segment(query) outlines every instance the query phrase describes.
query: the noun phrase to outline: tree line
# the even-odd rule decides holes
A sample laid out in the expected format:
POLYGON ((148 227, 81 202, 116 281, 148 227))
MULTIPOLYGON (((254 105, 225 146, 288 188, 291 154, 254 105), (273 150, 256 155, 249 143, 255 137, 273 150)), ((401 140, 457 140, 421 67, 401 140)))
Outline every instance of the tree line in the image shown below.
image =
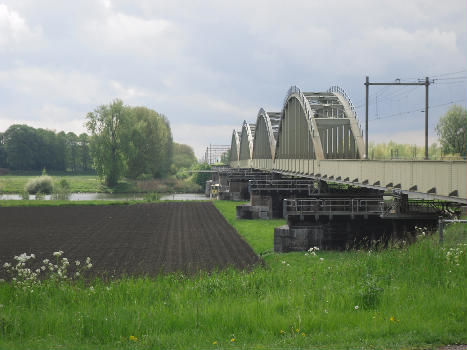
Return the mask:
POLYGON ((4 133, 0 133, 0 168, 9 168, 13 170, 40 170, 44 169, 56 171, 61 171, 84 172, 92 171, 92 161, 90 153, 90 139, 88 135, 84 133, 77 135, 72 132, 56 132, 40 128, 36 129, 27 125, 15 124, 9 127, 4 133))
POLYGON ((169 121, 165 116, 145 107, 133 107, 124 105, 121 100, 116 100, 108 105, 102 105, 86 115, 86 126, 89 134, 84 133, 77 135, 73 133, 58 132, 16 124, 9 127, 4 133, 0 133, 0 168, 9 168, 13 170, 43 170, 80 172, 94 170, 108 186, 114 186, 123 177, 134 179, 139 178, 161 178, 175 173, 181 169, 190 167, 197 162, 191 146, 174 143, 169 121))

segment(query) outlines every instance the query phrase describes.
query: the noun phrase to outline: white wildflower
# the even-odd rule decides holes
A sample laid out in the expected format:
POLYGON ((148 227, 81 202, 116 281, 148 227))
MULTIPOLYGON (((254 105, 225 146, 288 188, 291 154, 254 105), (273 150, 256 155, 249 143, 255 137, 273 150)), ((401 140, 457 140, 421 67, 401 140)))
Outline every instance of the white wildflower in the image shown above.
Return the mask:
POLYGON ((324 261, 324 258, 320 258, 320 261, 324 261))
POLYGON ((61 257, 59 256, 63 255, 64 252, 60 250, 61 251, 53 252, 53 256, 57 257, 61 257))
POLYGON ((4 268, 8 268, 11 267, 11 264, 7 262, 6 261, 3 265, 4 268))
POLYGON ((76 260, 75 263, 76 266, 79 266, 80 265, 80 261, 78 260, 76 260))
POLYGON ((43 262, 44 264, 48 264, 49 263, 49 259, 44 259, 43 262))
POLYGON ((356 304, 354 307, 355 310, 358 310, 359 308, 358 304, 357 306, 356 304))

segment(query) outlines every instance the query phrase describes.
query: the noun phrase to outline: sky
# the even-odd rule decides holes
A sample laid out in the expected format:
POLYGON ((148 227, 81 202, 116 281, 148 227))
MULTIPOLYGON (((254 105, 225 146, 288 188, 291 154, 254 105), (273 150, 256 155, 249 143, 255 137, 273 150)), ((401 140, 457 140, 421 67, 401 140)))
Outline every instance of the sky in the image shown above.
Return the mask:
MULTIPOLYGON (((0 1, 0 133, 16 122, 59 131, 85 132, 85 116, 99 105, 111 103, 117 97, 130 106, 145 106, 165 115, 170 120, 174 141, 192 146, 199 158, 209 144, 230 144, 233 129, 240 130, 243 120, 255 123, 258 110, 262 107, 267 111, 281 111, 283 100, 289 87, 294 84, 304 91, 326 91, 331 85, 338 85, 346 91, 356 107, 360 121, 364 124, 365 75, 370 77, 370 82, 415 81, 426 76, 435 79, 429 90, 430 111, 430 143, 438 141, 433 127, 453 102, 466 107, 467 45, 466 0, 413 0, 297 1, 253 0, 219 1, 136 0, 128 1, 106 0, 24 0, 0 1)), ((393 141, 424 145, 424 87, 372 87, 370 88, 369 139, 375 142, 393 141)))

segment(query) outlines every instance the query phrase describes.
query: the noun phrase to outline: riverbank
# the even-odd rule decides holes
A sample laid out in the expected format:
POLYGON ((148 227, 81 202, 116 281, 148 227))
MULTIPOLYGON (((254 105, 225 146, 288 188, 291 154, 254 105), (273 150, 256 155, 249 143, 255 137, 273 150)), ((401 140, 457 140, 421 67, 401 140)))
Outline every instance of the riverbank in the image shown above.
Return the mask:
MULTIPOLYGON (((99 179, 97 175, 73 175, 60 173, 56 174, 51 173, 50 175, 56 184, 65 179, 68 184, 70 193, 147 193, 151 192, 164 193, 185 192, 189 193, 202 192, 200 186, 188 180, 180 180, 175 178, 135 180, 127 179, 120 181, 116 187, 110 188, 104 185, 99 179)), ((25 174, 10 174, 0 176, 0 194, 19 194, 23 192, 27 183, 33 178, 37 178, 41 174, 33 174, 27 173, 25 174)))

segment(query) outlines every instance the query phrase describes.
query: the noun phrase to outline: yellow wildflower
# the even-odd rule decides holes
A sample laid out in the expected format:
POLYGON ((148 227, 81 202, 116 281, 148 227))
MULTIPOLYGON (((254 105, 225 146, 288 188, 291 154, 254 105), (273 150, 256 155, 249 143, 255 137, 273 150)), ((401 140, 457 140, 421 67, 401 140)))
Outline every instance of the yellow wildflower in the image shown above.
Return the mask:
POLYGON ((297 328, 296 331, 298 334, 300 331, 300 329, 297 328))
POLYGON ((235 338, 231 338, 230 342, 231 340, 231 342, 235 342, 235 338))
POLYGON ((285 334, 285 331, 281 329, 280 332, 280 334, 285 334))
POLYGON ((217 341, 215 341, 211 344, 216 345, 217 345, 217 341))
POLYGON ((394 316, 391 316, 389 320, 391 321, 389 322, 396 322, 396 320, 394 316))
POLYGON ((301 334, 302 336, 306 336, 306 335, 303 331, 301 334))
POLYGON ((138 338, 132 335, 130 335, 129 338, 130 341, 136 341, 134 342, 138 341, 138 338))

